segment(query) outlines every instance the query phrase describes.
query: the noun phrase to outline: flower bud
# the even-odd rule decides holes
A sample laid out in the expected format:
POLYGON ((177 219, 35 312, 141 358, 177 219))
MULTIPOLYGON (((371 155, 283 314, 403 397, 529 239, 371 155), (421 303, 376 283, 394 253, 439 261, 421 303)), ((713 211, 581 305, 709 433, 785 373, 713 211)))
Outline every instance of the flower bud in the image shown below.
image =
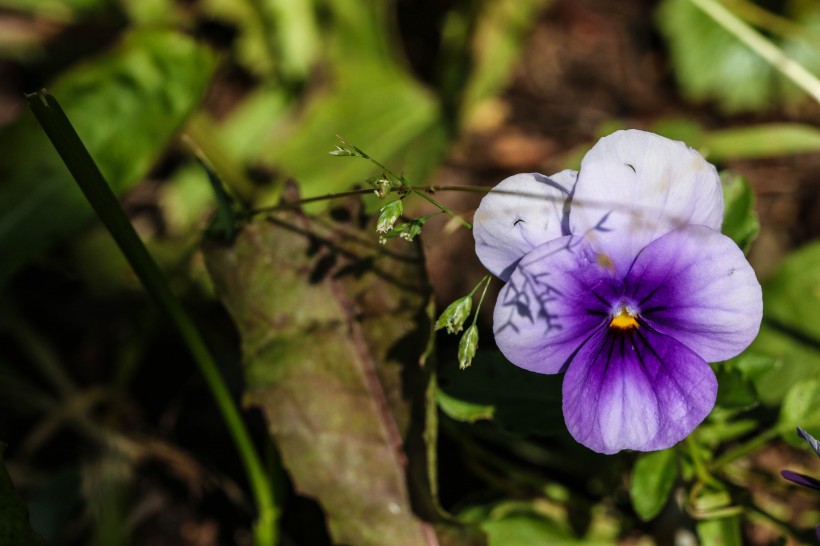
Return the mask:
POLYGON ((374 186, 374 191, 380 199, 384 199, 390 192, 392 188, 392 185, 389 179, 385 176, 378 178, 371 181, 374 186))
POLYGON ((403 205, 402 200, 398 199, 388 203, 380 209, 380 216, 379 216, 376 228, 377 232, 382 233, 386 233, 393 228, 394 224, 403 212, 403 205))
POLYGON ((405 228, 399 236, 409 242, 414 240, 415 237, 420 233, 423 226, 427 219, 428 218, 422 217, 414 220, 408 224, 405 224, 405 228))
POLYGON ((472 306, 472 293, 456 300, 449 305, 440 316, 436 322, 435 327, 436 330, 446 328, 448 334, 455 334, 461 331, 464 323, 469 316, 472 306))
POLYGON ((462 336, 459 344, 458 353, 459 365, 461 369, 465 369, 470 366, 475 355, 478 343, 478 331, 477 327, 474 323, 466 330, 462 336))

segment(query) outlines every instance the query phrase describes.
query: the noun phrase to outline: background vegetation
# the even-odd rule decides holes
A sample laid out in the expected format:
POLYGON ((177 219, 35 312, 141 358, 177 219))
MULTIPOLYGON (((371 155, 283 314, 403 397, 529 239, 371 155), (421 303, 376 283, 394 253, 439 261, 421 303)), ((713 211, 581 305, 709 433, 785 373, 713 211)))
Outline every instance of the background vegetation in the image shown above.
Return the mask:
POLYGON ((0 544, 176 544, 395 545, 674 544, 799 544, 811 542, 820 519, 819 498, 780 479, 783 467, 818 475, 817 462, 793 431, 799 425, 818 437, 820 425, 820 197, 820 90, 810 74, 820 74, 820 4, 813 0, 483 0, 0 0, 0 441, 6 444, 0 476, 0 544), (480 349, 468 370, 458 369, 458 337, 432 333, 436 311, 472 290, 486 274, 474 255, 471 233, 422 196, 469 220, 484 190, 512 173, 573 168, 598 137, 630 126, 685 140, 725 172, 726 232, 745 248, 764 286, 764 325, 756 342, 740 358, 714 365, 720 382, 717 408, 689 440, 663 453, 599 456, 572 442, 560 413, 560 377, 530 375, 507 363, 492 346, 491 312, 498 286, 493 282, 478 317, 480 349), (45 87, 57 98, 163 274, 214 359, 212 369, 190 354, 191 342, 156 304, 157 290, 145 290, 26 105, 24 95, 45 87), (384 180, 479 190, 410 194, 403 202, 408 220, 432 215, 418 239, 379 246, 373 214, 385 203, 377 195, 309 202, 302 213, 287 203, 358 188, 384 188, 384 180), (787 78, 754 47, 762 42, 795 62, 808 76, 787 78), (385 167, 358 157, 333 157, 339 134, 385 167), (239 422, 224 421, 231 398, 243 408, 239 422), (253 450, 237 451, 234 440, 249 430, 253 450), (743 43, 737 21, 758 41, 743 43), (217 404, 214 384, 231 394, 217 404), (246 473, 254 457, 262 471, 246 473))

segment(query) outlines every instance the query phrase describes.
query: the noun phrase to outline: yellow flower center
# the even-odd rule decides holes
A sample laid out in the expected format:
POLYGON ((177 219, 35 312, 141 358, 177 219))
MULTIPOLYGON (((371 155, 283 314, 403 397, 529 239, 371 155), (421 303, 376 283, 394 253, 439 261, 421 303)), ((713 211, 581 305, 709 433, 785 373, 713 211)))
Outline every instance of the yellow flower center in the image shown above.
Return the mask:
POLYGON ((638 328, 639 324, 636 317, 631 314, 625 309, 621 309, 618 314, 613 317, 610 323, 610 327, 621 330, 628 330, 634 328, 638 328))

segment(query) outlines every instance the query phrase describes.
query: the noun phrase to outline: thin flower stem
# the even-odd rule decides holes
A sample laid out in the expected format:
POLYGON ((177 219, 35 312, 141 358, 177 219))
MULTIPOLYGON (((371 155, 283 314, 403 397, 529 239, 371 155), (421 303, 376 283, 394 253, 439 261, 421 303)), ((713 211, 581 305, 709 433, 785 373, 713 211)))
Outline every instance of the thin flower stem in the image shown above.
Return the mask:
POLYGON ((748 503, 747 508, 761 517, 767 520, 780 531, 784 532, 801 541, 806 540, 808 535, 804 532, 802 532, 794 527, 789 523, 779 518, 753 503, 748 503))
MULTIPOLYGON (((473 317, 472 325, 476 325, 480 309, 482 305, 490 283, 491 279, 491 275, 487 274, 482 280, 485 284, 473 317)), ((481 283, 475 287, 477 288, 481 283)), ((475 291, 475 288, 472 290, 475 291)))
MULTIPOLYGON (((472 229, 471 225, 462 218, 445 207, 427 194, 439 191, 457 191, 475 193, 487 193, 493 189, 488 187, 466 186, 441 186, 432 185, 428 186, 401 186, 390 190, 401 194, 403 198, 409 192, 420 196, 434 205, 444 213, 458 220, 468 229, 472 229)), ((334 193, 287 202, 265 207, 257 208, 250 211, 247 215, 252 216, 299 207, 306 204, 317 202, 373 193, 374 189, 358 189, 342 192, 334 193)))
POLYGON ((731 34, 765 60, 773 67, 810 95, 816 101, 820 104, 820 80, 801 65, 790 58, 779 48, 750 26, 741 20, 717 0, 690 0, 690 2, 699 8, 731 34))
POLYGON ((705 485, 711 485, 721 487, 720 482, 710 474, 698 450, 699 447, 691 434, 686 438, 685 443, 699 481, 705 485))
POLYGON ((257 453, 248 429, 213 357, 193 321, 171 289, 167 279, 144 245, 111 189, 55 98, 46 90, 26 96, 30 108, 91 206, 110 233, 147 292, 161 309, 166 312, 200 370, 222 415, 245 469, 259 513, 254 532, 257 546, 274 546, 278 541, 276 523, 280 513, 268 475, 257 453))
POLYGON ((719 457, 711 464, 711 468, 718 470, 727 464, 745 456, 757 450, 764 445, 779 436, 782 432, 778 427, 774 427, 756 436, 747 442, 733 449, 728 451, 719 457))
POLYGON ((423 198, 438 208, 444 213, 457 220, 465 227, 470 230, 472 230, 472 225, 462 218, 454 213, 446 207, 431 197, 427 193, 417 190, 412 190, 413 193, 423 198))
POLYGON ((471 296, 475 293, 480 286, 487 281, 490 276, 489 274, 483 277, 474 287, 469 294, 471 296))
POLYGON ((752 25, 778 35, 787 37, 796 36, 816 44, 820 42, 817 36, 807 31, 804 27, 785 17, 776 14, 747 0, 725 0, 724 4, 733 11, 740 17, 752 25))

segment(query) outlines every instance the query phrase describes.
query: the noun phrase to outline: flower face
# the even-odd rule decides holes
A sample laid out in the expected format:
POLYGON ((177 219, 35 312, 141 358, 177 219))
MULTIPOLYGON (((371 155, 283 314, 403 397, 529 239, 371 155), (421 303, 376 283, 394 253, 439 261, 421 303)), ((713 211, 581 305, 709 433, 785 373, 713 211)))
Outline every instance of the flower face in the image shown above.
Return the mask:
MULTIPOLYGON (((762 316, 762 297, 759 283, 740 249, 719 231, 723 208, 719 179, 713 167, 684 145, 647 133, 626 130, 601 140, 586 156, 573 187, 556 182, 540 193, 533 192, 533 181, 547 185, 534 175, 518 175, 502 183, 506 192, 525 186, 534 202, 518 209, 524 198, 489 194, 477 211, 474 226, 478 255, 491 271, 508 282, 499 295, 494 314, 494 334, 500 350, 514 364, 537 373, 566 373, 563 384, 563 411, 568 429, 576 440, 597 452, 614 453, 624 449, 647 451, 668 448, 686 437, 712 410, 717 392, 716 378, 707 362, 724 360, 741 352, 756 336, 762 316), (555 186, 567 188, 564 197, 546 207, 541 200, 563 194, 555 186), (529 230, 518 227, 524 219, 529 230), (525 185, 515 182, 529 176, 525 185)), ((559 178, 566 184, 576 178, 564 172, 559 178)))

